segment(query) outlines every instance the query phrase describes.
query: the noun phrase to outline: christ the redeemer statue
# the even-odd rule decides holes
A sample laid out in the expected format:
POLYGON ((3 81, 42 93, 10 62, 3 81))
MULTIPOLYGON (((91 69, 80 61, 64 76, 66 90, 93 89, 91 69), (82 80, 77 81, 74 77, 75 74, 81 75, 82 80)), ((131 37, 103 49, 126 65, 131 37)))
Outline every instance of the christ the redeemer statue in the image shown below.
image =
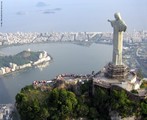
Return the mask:
POLYGON ((116 13, 114 14, 115 20, 108 20, 109 23, 110 21, 112 28, 113 26, 113 56, 112 61, 114 65, 122 65, 122 55, 123 39, 123 32, 125 32, 127 28, 126 24, 124 22, 121 18, 120 13, 116 13))

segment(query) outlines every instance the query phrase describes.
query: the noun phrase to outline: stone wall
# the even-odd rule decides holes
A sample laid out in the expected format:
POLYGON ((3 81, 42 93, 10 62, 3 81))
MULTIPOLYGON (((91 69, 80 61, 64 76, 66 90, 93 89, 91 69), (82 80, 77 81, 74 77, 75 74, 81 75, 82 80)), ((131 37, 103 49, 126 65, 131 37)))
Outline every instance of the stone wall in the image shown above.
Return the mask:
POLYGON ((124 90, 129 98, 130 99, 134 101, 140 101, 144 99, 144 98, 139 96, 136 94, 134 94, 116 85, 112 85, 110 88, 110 91, 115 90, 119 91, 124 90))
POLYGON ((94 96, 95 88, 98 87, 105 89, 108 89, 106 90, 110 91, 110 95, 111 95, 111 91, 114 90, 115 90, 119 91, 124 90, 129 98, 130 99, 136 101, 140 101, 146 99, 143 97, 139 96, 136 94, 134 94, 126 90, 121 87, 116 85, 112 85, 112 86, 108 88, 97 84, 93 84, 93 89, 92 87, 93 94, 94 96))

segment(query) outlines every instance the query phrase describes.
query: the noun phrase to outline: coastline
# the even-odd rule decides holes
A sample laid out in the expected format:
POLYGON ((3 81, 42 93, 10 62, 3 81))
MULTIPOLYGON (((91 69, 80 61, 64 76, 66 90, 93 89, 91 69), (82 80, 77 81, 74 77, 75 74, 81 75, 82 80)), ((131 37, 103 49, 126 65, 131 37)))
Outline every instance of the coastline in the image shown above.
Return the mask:
MULTIPOLYGON (((37 60, 33 61, 30 60, 29 62, 24 64, 18 65, 15 63, 9 63, 9 66, 6 66, 0 67, 0 74, 1 76, 5 75, 10 74, 13 72, 15 72, 26 69, 26 68, 30 68, 34 67, 38 65, 44 64, 44 63, 52 61, 53 58, 45 51, 41 51, 39 55, 37 60)), ((26 52, 31 52, 29 50, 28 51, 24 51, 21 53, 26 52)))

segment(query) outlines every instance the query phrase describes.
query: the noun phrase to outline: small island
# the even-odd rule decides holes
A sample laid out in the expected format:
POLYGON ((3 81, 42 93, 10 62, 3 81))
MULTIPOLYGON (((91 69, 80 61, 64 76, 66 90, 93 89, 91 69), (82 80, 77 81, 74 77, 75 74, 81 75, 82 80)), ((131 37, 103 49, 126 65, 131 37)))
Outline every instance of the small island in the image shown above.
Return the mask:
POLYGON ((5 56, 0 56, 0 75, 8 74, 9 73, 20 70, 26 68, 32 67, 35 66, 48 62, 52 60, 51 56, 49 55, 48 54, 46 51, 39 51, 35 52, 30 50, 30 49, 23 51, 17 54, 12 56, 13 55, 5 56))

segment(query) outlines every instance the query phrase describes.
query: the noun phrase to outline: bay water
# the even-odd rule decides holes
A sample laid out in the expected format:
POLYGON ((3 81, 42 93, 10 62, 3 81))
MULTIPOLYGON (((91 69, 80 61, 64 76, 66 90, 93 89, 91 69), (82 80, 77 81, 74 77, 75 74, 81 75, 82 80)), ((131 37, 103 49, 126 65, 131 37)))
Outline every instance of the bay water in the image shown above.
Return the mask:
POLYGON ((82 46, 74 44, 66 43, 42 43, 38 44, 28 44, 16 46, 12 46, 1 48, 0 47, 0 52, 6 55, 13 55, 18 53, 24 50, 30 49, 33 51, 37 51, 41 50, 41 51, 45 50, 46 51, 52 56, 53 60, 47 67, 41 69, 39 68, 31 68, 12 73, 8 75, 2 76, 0 78, 0 104, 14 103, 16 94, 20 91, 23 86, 30 85, 35 80, 50 80, 57 76, 58 75, 64 73, 71 74, 69 73, 78 74, 89 74, 93 71, 97 72, 98 71, 104 67, 107 63, 111 61, 112 57, 112 47, 111 45, 97 44, 92 44, 92 45, 88 47, 86 46, 82 46))

